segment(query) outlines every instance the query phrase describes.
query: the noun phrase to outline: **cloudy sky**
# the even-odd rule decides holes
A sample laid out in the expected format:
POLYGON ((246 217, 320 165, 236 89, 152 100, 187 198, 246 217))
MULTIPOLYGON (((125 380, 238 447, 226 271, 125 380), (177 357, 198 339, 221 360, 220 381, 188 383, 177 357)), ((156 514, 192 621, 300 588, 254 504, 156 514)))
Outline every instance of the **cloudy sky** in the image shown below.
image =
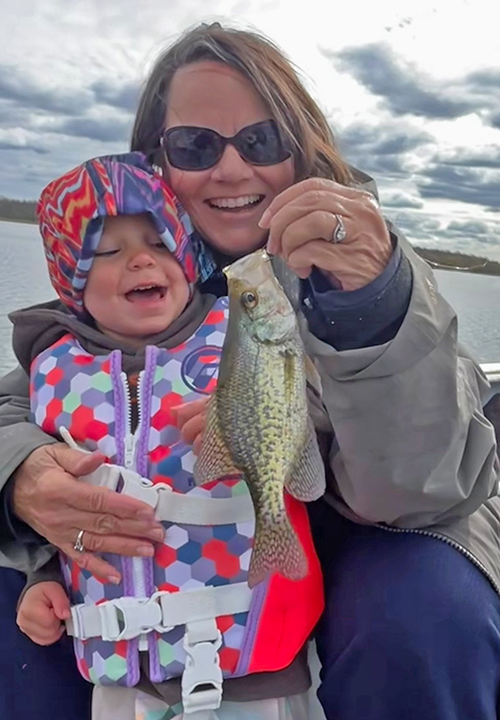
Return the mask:
POLYGON ((377 179, 385 212, 401 226, 414 243, 479 254, 500 260, 500 35, 497 22, 497 0, 344 0, 150 0, 0 0, 0 195, 34 200, 47 182, 88 157, 126 150, 139 89, 157 54, 183 30, 200 21, 217 20, 262 31, 280 45, 301 70, 305 83, 328 115, 346 159, 377 179))

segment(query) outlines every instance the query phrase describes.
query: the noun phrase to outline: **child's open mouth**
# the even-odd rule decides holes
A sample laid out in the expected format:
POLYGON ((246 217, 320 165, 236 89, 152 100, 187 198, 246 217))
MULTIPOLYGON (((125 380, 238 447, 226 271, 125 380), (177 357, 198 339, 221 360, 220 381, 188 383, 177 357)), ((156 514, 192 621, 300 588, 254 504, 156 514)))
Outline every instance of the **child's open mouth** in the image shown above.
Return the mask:
POLYGON ((163 286, 155 285, 150 285, 133 289, 125 294, 126 299, 131 302, 143 302, 148 301, 148 302, 161 300, 166 296, 167 288, 163 286))

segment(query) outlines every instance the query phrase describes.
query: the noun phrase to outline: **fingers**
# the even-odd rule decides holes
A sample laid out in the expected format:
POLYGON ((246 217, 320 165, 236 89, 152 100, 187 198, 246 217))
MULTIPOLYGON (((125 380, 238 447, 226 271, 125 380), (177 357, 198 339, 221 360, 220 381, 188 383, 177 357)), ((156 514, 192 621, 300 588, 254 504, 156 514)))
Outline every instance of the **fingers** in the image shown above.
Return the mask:
POLYGON ((201 433, 197 435, 192 444, 193 446, 193 451, 196 456, 199 456, 200 454, 202 443, 202 433, 201 433))
POLYGON ((342 201, 332 193, 314 191, 306 194, 293 202, 289 203, 274 214, 270 221, 269 228, 269 235, 267 245, 268 252, 273 255, 282 253, 283 242, 282 237, 286 229, 303 218, 307 219, 310 226, 308 232, 308 239, 324 237, 323 233, 326 227, 327 236, 323 239, 329 239, 331 235, 330 228, 334 227, 337 221, 335 215, 339 215, 349 219, 355 209, 351 200, 342 201))
POLYGON ((104 560, 100 557, 89 552, 76 552, 71 544, 66 544, 61 548, 63 552, 81 568, 88 571, 94 575, 99 579, 103 579, 117 585, 121 580, 121 573, 109 563, 104 560))
POLYGON ((69 602, 64 590, 57 582, 44 582, 31 587, 26 593, 18 610, 17 623, 21 630, 36 643, 42 645, 48 645, 57 641, 61 636, 64 630, 61 620, 69 617, 69 602))
POLYGON ((50 602, 57 618, 62 621, 66 620, 71 616, 69 599, 63 587, 58 583, 52 582, 42 583, 47 586, 46 595, 50 602))
MULTIPOLYGON (((323 245, 326 252, 338 250, 333 243, 330 242, 334 232, 338 224, 338 220, 333 213, 319 211, 314 211, 305 216, 300 217, 296 220, 285 227, 281 235, 280 242, 280 255, 288 262, 289 256, 299 247, 314 240, 324 240, 323 245)), ((347 219, 344 223, 347 231, 349 227, 347 219)))
POLYGON ((178 427, 182 430, 186 422, 192 418, 206 412, 207 407, 210 397, 208 396, 197 400, 172 407, 171 410, 173 413, 178 427))
MULTIPOLYGON (((144 528, 155 526, 154 509, 148 505, 134 498, 113 491, 107 488, 92 486, 75 482, 67 496, 67 504, 77 510, 99 515, 114 516, 109 518, 110 526, 105 529, 113 533, 115 527, 113 519, 120 519, 127 522, 122 522, 123 534, 134 534, 127 530, 133 526, 128 520, 139 520, 144 524, 144 528)), ((92 530, 91 526, 81 528, 92 530)), ((101 518, 100 522, 105 522, 101 518)))
POLYGON ((89 454, 67 447, 62 444, 57 444, 48 447, 48 452, 60 468, 69 474, 76 478, 94 472, 106 460, 102 453, 96 452, 89 454))
POLYGON ((185 423, 182 429, 181 433, 184 440, 188 443, 192 445, 199 434, 200 436, 203 431, 206 423, 206 418, 205 414, 201 415, 201 414, 192 418, 185 423))
POLYGON ((54 616, 54 626, 28 622, 18 617, 17 623, 22 632, 30 638, 35 643, 43 646, 52 645, 60 639, 64 632, 64 627, 60 621, 54 616))
POLYGON ((311 178, 291 186, 278 195, 266 210, 263 215, 259 223, 260 227, 265 228, 270 227, 270 220, 275 214, 289 203, 294 201, 302 197, 310 191, 317 192, 325 192, 336 196, 341 202, 345 199, 355 200, 374 207, 373 198, 369 193, 352 188, 347 187, 330 180, 321 178, 311 178))
MULTIPOLYGON (((82 541, 86 551, 96 553, 112 553, 134 557, 152 557, 154 554, 154 547, 153 542, 161 542, 165 534, 163 528, 159 528, 155 533, 155 537, 151 537, 149 542, 145 539, 137 539, 113 534, 109 534, 104 531, 100 534, 88 531, 84 531, 82 541)), ((78 533, 75 529, 75 538, 78 533)))

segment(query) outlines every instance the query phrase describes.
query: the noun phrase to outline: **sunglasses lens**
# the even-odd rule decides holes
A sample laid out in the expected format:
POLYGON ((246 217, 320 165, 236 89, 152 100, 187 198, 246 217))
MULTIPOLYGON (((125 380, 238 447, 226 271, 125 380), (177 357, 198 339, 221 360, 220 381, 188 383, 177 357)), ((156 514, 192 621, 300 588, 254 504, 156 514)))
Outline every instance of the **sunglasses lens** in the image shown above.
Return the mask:
POLYGON ((289 157, 291 153, 284 146, 276 123, 272 119, 244 127, 234 138, 226 139, 213 130, 199 127, 182 126, 169 129, 164 136, 164 145, 170 165, 183 170, 203 170, 214 166, 221 158, 227 142, 234 144, 241 156, 248 162, 255 165, 271 165, 279 163, 289 157))
POLYGON ((209 168, 216 164, 221 156, 221 144, 218 135, 209 129, 190 127, 178 127, 170 129, 166 134, 165 139, 166 151, 169 162, 175 167, 186 170, 200 170, 209 168))
POLYGON ((277 125, 274 121, 270 120, 249 126, 238 133, 236 144, 242 155, 249 162, 256 165, 269 165, 279 163, 289 157, 290 153, 284 146, 279 133, 277 125))

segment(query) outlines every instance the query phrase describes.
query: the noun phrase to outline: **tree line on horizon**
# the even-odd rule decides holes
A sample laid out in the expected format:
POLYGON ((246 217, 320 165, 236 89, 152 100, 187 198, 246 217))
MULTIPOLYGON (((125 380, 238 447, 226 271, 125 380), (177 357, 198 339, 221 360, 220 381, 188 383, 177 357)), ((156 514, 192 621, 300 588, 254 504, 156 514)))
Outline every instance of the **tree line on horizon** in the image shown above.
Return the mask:
POLYGON ((0 195, 0 219, 21 221, 28 222, 36 222, 35 210, 36 206, 36 201, 11 199, 0 195))
MULTIPOLYGON (((414 246, 414 250, 433 267, 440 269, 451 269, 491 275, 500 275, 500 263, 476 256, 453 251, 414 246)), ((36 222, 35 210, 37 201, 10 199, 0 195, 0 219, 34 223, 36 222)))

